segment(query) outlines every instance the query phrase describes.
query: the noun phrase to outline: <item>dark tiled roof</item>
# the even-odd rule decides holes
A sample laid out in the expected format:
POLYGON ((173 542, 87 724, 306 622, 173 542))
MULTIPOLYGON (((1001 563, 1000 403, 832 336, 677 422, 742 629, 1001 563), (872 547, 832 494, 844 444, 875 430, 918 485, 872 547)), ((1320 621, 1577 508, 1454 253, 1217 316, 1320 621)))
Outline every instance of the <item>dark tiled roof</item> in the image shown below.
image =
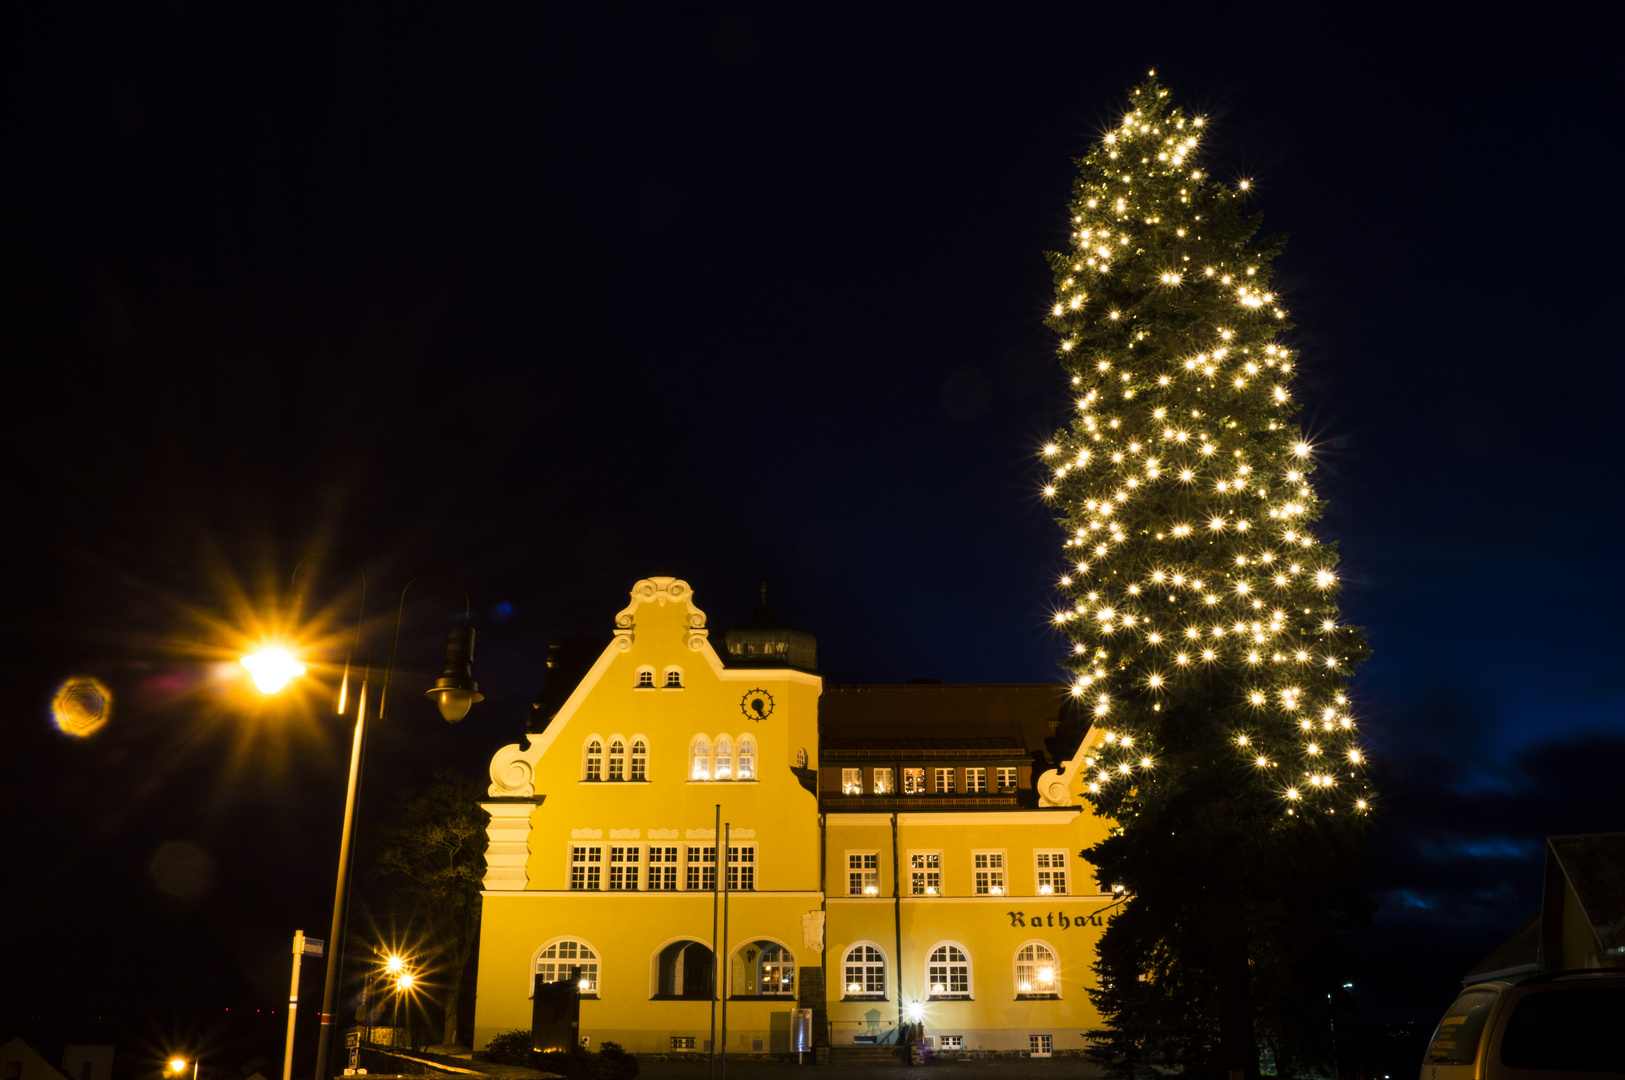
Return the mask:
POLYGON ((1029 753, 1044 752, 1071 698, 1062 686, 1054 684, 905 684, 859 685, 837 684, 825 686, 819 705, 820 745, 827 748, 863 743, 873 747, 924 748, 978 740, 989 749, 996 747, 1020 748, 1029 753))
POLYGON ((1533 972, 1539 968, 1538 956, 1541 934, 1542 916, 1537 912, 1463 977, 1463 984, 1517 976, 1533 972))
POLYGON ((1548 850, 1555 859, 1579 901, 1600 949, 1606 953, 1625 943, 1625 832, 1554 837, 1548 838, 1548 850))

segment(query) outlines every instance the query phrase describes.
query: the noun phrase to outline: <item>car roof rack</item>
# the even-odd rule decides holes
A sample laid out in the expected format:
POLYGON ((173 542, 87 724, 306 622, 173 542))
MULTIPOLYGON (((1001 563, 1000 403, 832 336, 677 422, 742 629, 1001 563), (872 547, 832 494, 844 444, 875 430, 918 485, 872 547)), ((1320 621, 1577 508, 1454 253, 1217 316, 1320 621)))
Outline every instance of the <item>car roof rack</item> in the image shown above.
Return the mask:
POLYGON ((1586 968, 1584 969, 1569 969, 1536 973, 1515 981, 1514 985, 1528 985, 1549 982, 1566 977, 1583 975, 1606 976, 1625 978, 1625 969, 1617 968, 1586 968))

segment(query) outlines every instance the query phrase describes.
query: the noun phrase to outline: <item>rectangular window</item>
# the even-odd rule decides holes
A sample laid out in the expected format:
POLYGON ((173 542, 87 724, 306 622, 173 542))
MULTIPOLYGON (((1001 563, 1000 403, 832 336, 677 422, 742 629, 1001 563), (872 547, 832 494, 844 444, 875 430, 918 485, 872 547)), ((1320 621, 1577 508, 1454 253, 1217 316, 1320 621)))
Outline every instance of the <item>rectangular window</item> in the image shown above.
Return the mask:
POLYGON ((963 1036, 959 1035, 939 1035, 938 1040, 939 1048, 945 1050, 959 1050, 963 1048, 963 1036))
POLYGON ((872 792, 877 795, 889 794, 893 793, 893 768, 885 768, 874 768, 872 775, 872 792))
POLYGON ((903 794, 914 795, 925 793, 925 770, 921 768, 903 768, 903 794))
POLYGON ((935 768, 935 791, 940 794, 954 793, 957 789, 955 774, 956 770, 952 768, 935 768))
POLYGON ((848 853, 848 895, 859 896, 877 896, 879 892, 878 853, 848 853))
POLYGON ((920 896, 941 896, 941 857, 939 852, 910 852, 911 895, 920 896))
POLYGON ((599 890, 601 885, 602 847, 596 845, 572 845, 571 856, 570 890, 599 890))
POLYGON ((1030 1039, 1030 1055, 1036 1057, 1048 1057, 1052 1055, 1052 1036, 1048 1034, 1031 1034, 1030 1039))
POLYGON ((677 846, 651 846, 648 850, 648 889, 653 890, 672 891, 678 888, 678 872, 679 850, 677 846))
POLYGON ((729 845, 728 850, 728 865, 727 888, 734 891, 754 891, 755 854, 756 850, 755 845, 729 845))
POLYGON ((987 769, 983 767, 966 768, 966 790, 970 793, 985 793, 987 789, 987 769))
POLYGON ((610 850, 609 881, 608 888, 613 891, 620 890, 635 890, 639 889, 640 865, 640 849, 635 846, 612 846, 610 850))
POLYGON ((716 886, 716 846, 700 847, 691 846, 687 848, 686 880, 685 887, 689 890, 712 891, 716 886))
POLYGON ((1003 792, 1012 792, 1016 790, 1018 781, 1018 767, 1000 767, 996 769, 998 789, 1003 792))
POLYGON ((647 777, 647 746, 641 739, 632 744, 630 764, 630 780, 635 781, 645 781, 647 777))
POLYGON ((670 1049, 677 1050, 695 1050, 696 1040, 694 1036, 674 1036, 670 1036, 670 1049))
POLYGON ((862 795, 862 768, 842 768, 842 793, 846 795, 862 795))
POLYGON ((1006 891, 1004 852, 979 852, 973 854, 974 893, 978 895, 1004 895, 1006 891))
POLYGON ((1063 894, 1068 893, 1066 861, 1068 854, 1064 851, 1040 851, 1035 854, 1037 890, 1040 895, 1063 894))

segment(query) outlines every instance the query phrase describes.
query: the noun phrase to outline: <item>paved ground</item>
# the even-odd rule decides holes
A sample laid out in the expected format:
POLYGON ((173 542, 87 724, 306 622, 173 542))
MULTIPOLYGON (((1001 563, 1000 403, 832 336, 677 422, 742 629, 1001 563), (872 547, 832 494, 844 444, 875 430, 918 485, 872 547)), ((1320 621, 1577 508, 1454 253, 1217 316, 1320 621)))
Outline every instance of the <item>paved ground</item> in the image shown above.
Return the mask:
MULTIPOLYGON (((773 1062, 730 1062, 727 1069, 727 1080, 1086 1080, 1100 1075, 1092 1064, 1080 1058, 1025 1059, 1021 1058, 994 1058, 978 1060, 949 1062, 907 1068, 900 1066, 798 1066, 773 1062)), ((639 1080, 711 1080, 707 1062, 640 1061, 639 1080)))

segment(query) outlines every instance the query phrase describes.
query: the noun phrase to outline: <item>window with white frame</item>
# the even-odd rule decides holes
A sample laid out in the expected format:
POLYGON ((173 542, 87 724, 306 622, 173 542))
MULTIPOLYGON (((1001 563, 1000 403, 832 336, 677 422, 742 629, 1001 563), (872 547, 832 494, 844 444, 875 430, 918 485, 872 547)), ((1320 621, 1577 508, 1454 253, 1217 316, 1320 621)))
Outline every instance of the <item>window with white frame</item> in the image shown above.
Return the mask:
POLYGON ((597 781, 602 779, 603 752, 603 744, 598 738, 594 737, 589 739, 585 747, 584 755, 585 761, 584 765, 583 778, 589 781, 597 781))
POLYGON ((941 852, 910 852, 910 891, 913 896, 938 896, 942 894, 941 881, 941 852))
POLYGON ((668 668, 665 674, 664 687, 668 689, 683 688, 682 673, 680 668, 668 668))
POLYGON ((862 768, 843 768, 841 790, 844 795, 862 795, 862 768))
POLYGON ((963 1049, 963 1035, 937 1035, 939 1049, 946 1050, 959 1050, 963 1049))
POLYGON ((634 845, 611 845, 610 850, 608 889, 612 891, 636 891, 639 887, 641 859, 641 849, 634 845))
POLYGON ((940 794, 946 794, 955 792, 957 787, 955 774, 956 770, 952 768, 935 768, 934 773, 935 791, 940 794))
POLYGON ((718 781, 729 780, 733 779, 733 745, 731 739, 726 735, 721 735, 717 741, 713 778, 718 781))
POLYGON ((567 980, 571 977, 572 969, 579 968, 579 979, 588 984, 580 991, 587 995, 597 996, 599 989, 599 959, 595 951, 585 941, 567 938, 551 943, 538 954, 535 972, 545 982, 558 982, 567 980))
POLYGON ((691 846, 687 848, 685 888, 689 890, 712 891, 716 886, 716 846, 707 847, 691 846))
POLYGON ((625 776, 625 745, 623 740, 617 737, 611 740, 609 748, 607 779, 611 781, 623 781, 625 776))
POLYGON ((752 844, 730 845, 728 847, 727 888, 732 891, 754 891, 754 877, 756 865, 756 846, 752 844))
POLYGON ((758 960, 759 968, 759 986, 761 995, 791 997, 795 996, 795 961, 793 955, 786 949, 776 944, 772 944, 762 950, 758 960))
POLYGON ((1038 942, 1030 942, 1018 948, 1015 959, 1015 984, 1018 997, 1053 997, 1059 994, 1059 966, 1055 953, 1045 944, 1038 942))
POLYGON ((808 767, 809 757, 807 749, 803 747, 798 749, 797 756, 797 767, 804 769, 808 767))
POLYGON ((655 673, 652 668, 644 668, 637 671, 637 680, 635 689, 655 689, 655 673))
POLYGON ((848 895, 857 896, 877 896, 879 892, 879 877, 878 852, 848 852, 848 895))
POLYGON ((941 944, 931 952, 927 965, 927 982, 931 999, 969 997, 971 989, 969 960, 967 954, 955 944, 941 944))
POLYGON ((646 741, 640 738, 635 738, 631 745, 630 770, 629 779, 633 781, 647 781, 648 750, 646 741))
POLYGON ((866 997, 871 998, 880 998, 886 995, 886 960, 880 950, 872 945, 860 944, 854 946, 847 951, 842 963, 844 994, 846 998, 866 997))
POLYGON ((670 1049, 675 1050, 694 1050, 696 1047, 696 1036, 684 1036, 674 1035, 670 1037, 670 1049))
POLYGON ((659 891, 675 891, 678 887, 679 848, 675 846, 661 845, 651 845, 648 849, 648 866, 647 889, 659 891))
POLYGON ((1067 852, 1063 850, 1035 851, 1037 892, 1041 895, 1061 895, 1068 893, 1067 870, 1067 852))
POLYGON ((738 780, 756 780, 756 744, 750 735, 741 736, 738 744, 736 772, 738 780))
POLYGON ((1018 767, 998 767, 996 779, 999 790, 1007 792, 1015 791, 1018 783, 1018 767))
POLYGON ((973 869, 974 891, 975 895, 1002 895, 1006 894, 1005 865, 1005 856, 1003 851, 992 852, 985 851, 973 853, 973 869))
POLYGON ((1052 1034, 1030 1034, 1030 1056, 1037 1057, 1052 1057, 1053 1041, 1052 1034))
POLYGON ((691 745, 691 761, 690 780, 711 780, 710 744, 706 736, 696 736, 691 745))
POLYGON ((893 785, 893 769, 889 767, 879 767, 872 770, 872 792, 877 795, 892 794, 894 790, 893 785))
POLYGON ((985 793, 987 789, 987 769, 983 767, 974 767, 965 769, 966 777, 966 792, 971 793, 985 793))
POLYGON ((923 794, 926 790, 925 781, 925 770, 921 768, 904 768, 902 772, 903 776, 903 793, 907 795, 923 794))
POLYGON ((598 890, 601 886, 602 856, 602 845, 571 845, 570 890, 598 890))

